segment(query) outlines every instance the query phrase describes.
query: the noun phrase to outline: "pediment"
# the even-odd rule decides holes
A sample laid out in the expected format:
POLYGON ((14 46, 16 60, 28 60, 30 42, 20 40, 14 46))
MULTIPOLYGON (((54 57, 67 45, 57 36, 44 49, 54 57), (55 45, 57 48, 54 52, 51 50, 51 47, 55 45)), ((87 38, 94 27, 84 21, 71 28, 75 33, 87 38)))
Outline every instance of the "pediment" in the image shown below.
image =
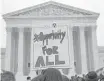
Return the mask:
POLYGON ((17 18, 20 17, 45 17, 43 16, 47 17, 51 17, 50 16, 52 17, 55 16, 53 17, 58 16, 56 17, 63 16, 74 16, 72 15, 77 16, 85 16, 98 15, 98 13, 96 13, 88 11, 81 9, 76 8, 71 6, 69 6, 59 3, 51 1, 41 4, 31 7, 17 11, 10 13, 4 15, 4 18, 17 17, 17 18))

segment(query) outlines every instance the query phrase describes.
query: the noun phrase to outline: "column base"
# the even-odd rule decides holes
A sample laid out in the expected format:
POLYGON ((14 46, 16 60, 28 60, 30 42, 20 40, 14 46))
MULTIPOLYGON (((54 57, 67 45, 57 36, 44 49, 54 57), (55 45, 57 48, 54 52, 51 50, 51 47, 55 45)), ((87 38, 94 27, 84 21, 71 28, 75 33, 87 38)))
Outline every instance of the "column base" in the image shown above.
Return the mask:
POLYGON ((71 68, 69 72, 69 75, 68 75, 71 79, 71 76, 75 76, 76 73, 75 72, 74 68, 71 68))
POLYGON ((89 72, 87 71, 82 71, 82 74, 87 74, 89 72))
POLYGON ((30 71, 30 74, 27 76, 31 77, 31 79, 35 78, 37 76, 35 71, 30 71))
POLYGON ((21 73, 18 72, 15 77, 16 81, 26 81, 27 80, 27 76, 24 76, 23 73, 19 72, 21 73))

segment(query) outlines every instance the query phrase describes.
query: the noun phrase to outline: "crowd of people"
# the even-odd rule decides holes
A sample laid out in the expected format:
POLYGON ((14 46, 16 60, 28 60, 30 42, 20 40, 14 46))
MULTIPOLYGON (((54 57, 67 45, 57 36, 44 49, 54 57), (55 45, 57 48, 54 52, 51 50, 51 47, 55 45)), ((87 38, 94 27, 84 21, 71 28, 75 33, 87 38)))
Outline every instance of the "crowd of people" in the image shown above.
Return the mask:
MULTIPOLYGON (((54 68, 47 68, 49 69, 42 70, 40 75, 39 73, 38 75, 38 72, 36 72, 37 74, 37 76, 31 79, 31 77, 27 77, 27 81, 104 81, 104 75, 102 74, 99 75, 99 77, 95 71, 91 71, 89 72, 85 75, 80 76, 76 75, 75 76, 71 76, 71 78, 69 78, 66 76, 62 74, 61 73, 60 71, 54 68)), ((15 79, 15 75, 14 77, 13 73, 6 71, 5 72, 1 74, 1 81, 16 81, 15 79)))
POLYGON ((99 77, 95 71, 91 71, 85 75, 80 76, 76 75, 75 76, 71 76, 71 78, 69 78, 66 76, 61 74, 59 70, 53 68, 49 68, 45 70, 42 70, 42 73, 36 77, 31 80, 32 81, 104 81, 104 75, 100 74, 99 77))

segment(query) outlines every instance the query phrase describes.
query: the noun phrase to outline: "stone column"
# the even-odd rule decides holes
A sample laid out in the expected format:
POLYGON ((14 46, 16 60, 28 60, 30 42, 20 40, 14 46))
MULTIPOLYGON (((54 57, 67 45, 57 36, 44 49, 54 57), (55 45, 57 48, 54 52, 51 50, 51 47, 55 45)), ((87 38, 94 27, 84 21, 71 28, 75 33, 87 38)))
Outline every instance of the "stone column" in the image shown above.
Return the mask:
POLYGON ((82 66, 81 60, 81 56, 80 43, 80 30, 78 26, 74 26, 73 29, 73 40, 74 54, 74 59, 75 63, 74 61, 75 69, 76 74, 81 74, 82 73, 82 69, 81 64, 82 66))
POLYGON ((75 75, 75 71, 74 62, 74 55, 73 42, 73 36, 72 31, 73 33, 73 27, 69 27, 69 35, 68 33, 69 37, 69 47, 70 59, 70 63, 71 67, 69 75, 70 73, 70 77, 71 76, 75 75))
POLYGON ((18 28, 17 27, 13 27, 12 29, 12 33, 11 37, 12 35, 11 40, 12 44, 11 42, 11 49, 12 47, 11 52, 11 59, 12 57, 11 62, 11 73, 12 71, 15 75, 17 71, 17 67, 18 63, 17 65, 18 52, 18 28))
POLYGON ((16 81, 26 81, 26 77, 24 76, 23 75, 23 33, 24 29, 23 28, 19 28, 19 39, 18 52, 18 68, 16 76, 16 81))
POLYGON ((84 27, 80 27, 80 44, 81 56, 82 68, 82 74, 86 74, 88 72, 87 69, 87 60, 86 57, 87 59, 86 54, 86 50, 85 37, 85 28, 84 27))
POLYGON ((98 47, 97 42, 96 29, 98 27, 94 26, 96 27, 92 27, 92 48, 94 60, 94 69, 95 71, 99 68, 98 63, 98 47))
POLYGON ((30 72, 29 76, 32 78, 34 78, 34 76, 38 76, 36 74, 36 71, 32 68, 34 67, 33 62, 34 61, 33 58, 34 54, 33 56, 34 52, 34 44, 33 37, 34 33, 32 27, 31 29, 31 40, 30 38, 31 42, 31 49, 30 56, 31 54, 30 59, 31 59, 30 62, 30 72))
POLYGON ((1 53, 0 57, 1 61, 0 59, 1 66, 1 70, 4 70, 5 68, 5 57, 6 49, 5 48, 1 48, 1 53))
POLYGON ((23 66, 24 70, 23 68, 23 74, 26 76, 28 76, 30 72, 30 63, 31 49, 31 28, 26 28, 28 27, 24 28, 24 43, 23 44, 24 48, 24 52, 23 50, 24 54, 23 61, 24 61, 23 66))
POLYGON ((11 54, 11 36, 12 28, 8 28, 7 26, 7 34, 6 45, 6 49, 5 62, 5 69, 6 71, 10 71, 10 67, 12 66, 10 66, 11 62, 10 64, 11 54))
POLYGON ((86 49, 87 63, 87 67, 88 71, 90 71, 94 70, 94 60, 92 46, 92 31, 90 26, 86 27, 85 28, 85 35, 86 41, 85 39, 86 43, 86 49))

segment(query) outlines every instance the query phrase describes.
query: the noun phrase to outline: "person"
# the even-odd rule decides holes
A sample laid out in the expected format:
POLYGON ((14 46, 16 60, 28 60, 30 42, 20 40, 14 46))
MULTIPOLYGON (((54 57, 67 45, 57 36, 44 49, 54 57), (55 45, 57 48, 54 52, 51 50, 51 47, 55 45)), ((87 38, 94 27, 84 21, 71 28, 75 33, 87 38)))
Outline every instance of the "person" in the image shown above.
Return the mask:
POLYGON ((54 68, 49 68, 45 70, 43 75, 41 79, 41 81, 63 81, 62 76, 59 70, 58 70, 54 68))
POLYGON ((28 76, 27 79, 27 81, 31 81, 31 77, 28 76))
POLYGON ((83 78, 79 76, 77 77, 77 81, 85 81, 84 78, 83 78))
POLYGON ((30 81, 40 81, 40 80, 43 75, 42 76, 41 74, 37 76, 30 81))
POLYGON ((67 76, 63 75, 62 76, 63 81, 70 81, 70 80, 67 76))
POLYGON ((85 81, 98 81, 98 77, 96 72, 94 71, 89 72, 86 76, 85 81))
POLYGON ((3 71, 5 72, 1 73, 1 81, 15 81, 15 77, 13 73, 8 71, 3 71))
POLYGON ((77 81, 77 76, 71 76, 71 80, 69 81, 77 81))
POLYGON ((43 75, 45 71, 46 70, 42 70, 40 74, 38 71, 38 69, 36 72, 37 76, 30 81, 40 81, 43 76, 43 75))

